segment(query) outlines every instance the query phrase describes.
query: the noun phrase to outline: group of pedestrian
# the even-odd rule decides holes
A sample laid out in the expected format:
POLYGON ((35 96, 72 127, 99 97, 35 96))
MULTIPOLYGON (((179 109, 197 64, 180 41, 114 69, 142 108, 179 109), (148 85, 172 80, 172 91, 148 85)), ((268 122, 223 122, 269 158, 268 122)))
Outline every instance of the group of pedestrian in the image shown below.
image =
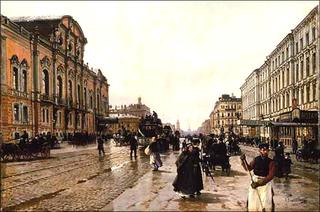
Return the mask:
MULTIPOLYGON (((275 163, 272 159, 268 157, 269 153, 269 144, 265 143, 259 143, 259 151, 260 155, 256 157, 249 163, 247 163, 245 155, 243 153, 240 157, 243 168, 250 173, 251 181, 248 193, 247 202, 247 207, 248 211, 274 211, 275 207, 273 199, 274 192, 272 185, 273 185, 272 181, 275 175, 275 170, 276 168, 275 163), (251 173, 253 170, 253 176, 251 173)), ((203 184, 200 164, 201 160, 199 156, 199 148, 195 147, 191 142, 187 142, 181 153, 176 160, 177 171, 177 175, 174 180, 173 185, 175 193, 176 192, 182 197, 194 197, 201 194, 201 190, 203 189, 203 184)))
MULTIPOLYGON (((275 207, 273 199, 274 191, 273 193, 272 181, 275 175, 276 169, 275 161, 268 157, 269 151, 269 144, 265 143, 259 143, 259 151, 260 155, 256 157, 249 163, 246 161, 246 157, 243 153, 240 157, 241 164, 245 170, 249 172, 251 180, 251 183, 248 191, 247 206, 248 211, 274 211, 275 207), (250 174, 252 170, 254 174, 250 174)), ((199 147, 192 143, 192 138, 186 142, 177 158, 175 164, 177 169, 177 174, 172 184, 173 186, 173 190, 183 198, 189 197, 194 198, 200 195, 203 188, 203 183, 201 167, 201 156, 200 158, 201 151, 199 147)), ((150 156, 150 164, 153 171, 157 171, 163 164, 160 155, 159 142, 159 138, 153 136, 145 151, 145 153, 150 156)), ((129 136, 130 148, 130 158, 137 157, 136 153, 138 142, 133 134, 129 136)), ((97 141, 98 145, 99 155, 104 155, 103 140, 99 135, 97 141)), ((279 148, 279 152, 282 154, 281 148, 279 148)))

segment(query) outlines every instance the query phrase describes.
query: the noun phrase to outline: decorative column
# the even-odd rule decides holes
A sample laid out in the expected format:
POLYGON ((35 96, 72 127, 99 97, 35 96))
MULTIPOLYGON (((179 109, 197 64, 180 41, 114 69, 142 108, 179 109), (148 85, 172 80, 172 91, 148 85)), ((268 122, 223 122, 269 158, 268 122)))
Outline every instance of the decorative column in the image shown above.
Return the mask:
MULTIPOLYGON (((0 86, 0 105, 2 105, 2 97, 7 91, 7 74, 6 63, 7 59, 6 54, 7 53, 6 48, 6 38, 5 36, 1 36, 1 61, 0 86)), ((0 110, 0 129, 3 130, 2 125, 2 124, 4 121, 2 115, 2 111, 3 107, 1 107, 0 110)))
POLYGON ((37 48, 38 44, 39 35, 38 30, 39 29, 35 28, 35 33, 33 37, 33 53, 32 51, 33 57, 33 62, 32 60, 33 66, 33 92, 34 96, 33 94, 34 109, 33 107, 34 113, 34 133, 37 134, 38 134, 39 130, 39 93, 40 93, 38 85, 39 73, 39 53, 37 48))

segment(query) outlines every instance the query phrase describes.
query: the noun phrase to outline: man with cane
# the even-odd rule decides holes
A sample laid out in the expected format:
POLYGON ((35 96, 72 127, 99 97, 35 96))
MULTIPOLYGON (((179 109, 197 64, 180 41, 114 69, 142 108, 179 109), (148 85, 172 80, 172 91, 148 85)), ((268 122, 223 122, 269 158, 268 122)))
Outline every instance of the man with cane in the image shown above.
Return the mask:
POLYGON ((269 145, 265 143, 259 145, 260 156, 258 156, 252 160, 249 165, 246 160, 246 157, 243 153, 240 157, 241 161, 241 165, 243 166, 245 170, 249 172, 251 179, 251 185, 249 188, 248 199, 247 203, 248 211, 274 211, 273 193, 272 182, 275 172, 275 164, 273 160, 268 157, 269 149, 269 145), (251 170, 253 170, 254 175, 251 175, 251 170))

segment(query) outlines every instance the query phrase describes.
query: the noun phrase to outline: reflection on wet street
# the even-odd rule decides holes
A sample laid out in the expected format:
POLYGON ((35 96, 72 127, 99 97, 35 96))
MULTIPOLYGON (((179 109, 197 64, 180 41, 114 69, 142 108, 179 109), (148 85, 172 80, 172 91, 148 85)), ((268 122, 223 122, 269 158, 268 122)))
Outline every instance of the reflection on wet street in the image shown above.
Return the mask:
MULTIPOLYGON (((2 179, 1 205, 4 211, 17 210, 51 210, 64 211, 93 210, 114 210, 119 211, 132 210, 139 211, 144 210, 157 211, 162 210, 175 211, 179 210, 184 211, 213 211, 230 210, 245 211, 247 194, 250 183, 250 175, 241 168, 239 156, 230 157, 231 169, 229 177, 218 166, 213 173, 214 181, 203 174, 204 188, 201 195, 195 198, 189 198, 183 199, 173 191, 172 183, 176 175, 175 161, 179 153, 170 151, 161 155, 164 165, 157 171, 152 171, 149 162, 149 157, 145 155, 142 149, 138 153, 137 159, 130 160, 129 146, 117 147, 110 142, 105 149, 107 154, 103 157, 99 157, 95 146, 88 147, 77 151, 62 151, 53 155, 50 159, 33 161, 18 162, 2 164, 2 179)), ((274 184, 276 211, 284 210, 289 211, 307 211, 319 209, 319 172, 312 170, 306 170, 298 166, 293 165, 292 173, 288 179, 282 178, 274 178, 274 184)), ((257 154, 255 150, 245 149, 248 161, 257 154)))

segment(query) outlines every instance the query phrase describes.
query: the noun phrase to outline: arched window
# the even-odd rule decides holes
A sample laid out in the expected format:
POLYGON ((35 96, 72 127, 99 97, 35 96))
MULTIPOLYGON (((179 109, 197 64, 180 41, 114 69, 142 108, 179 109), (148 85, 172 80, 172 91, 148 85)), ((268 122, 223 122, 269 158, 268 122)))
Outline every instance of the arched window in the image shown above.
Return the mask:
POLYGON ((316 99, 316 86, 317 86, 315 82, 313 85, 313 101, 317 100, 316 99))
POLYGON ((73 88, 72 90, 72 82, 70 79, 68 82, 68 96, 71 101, 73 97, 72 92, 73 88))
POLYGON ((97 108, 96 106, 97 111, 99 111, 100 105, 100 95, 98 93, 97 98, 97 108))
POLYGON ((308 56, 306 59, 306 77, 308 77, 310 73, 310 60, 308 56))
POLYGON ((289 107, 290 105, 289 97, 289 93, 287 93, 286 96, 286 107, 289 107))
POLYGON ((303 72, 304 67, 304 63, 302 60, 300 63, 300 75, 301 81, 304 77, 303 72))
POLYGON ((13 89, 18 90, 19 86, 18 87, 19 83, 18 68, 14 67, 13 68, 13 89))
POLYGON ((310 88, 309 84, 306 88, 306 102, 307 104, 310 100, 310 88))
POLYGON ((81 92, 80 84, 78 84, 77 87, 77 103, 80 104, 80 100, 81 92))
POLYGON ((93 98, 91 93, 90 98, 90 108, 93 109, 93 98))
POLYGON ((49 94, 49 75, 47 70, 45 69, 44 68, 42 75, 43 73, 42 78, 42 86, 44 94, 48 96, 49 94))
POLYGON ((296 67, 296 75, 295 82, 298 82, 299 80, 299 66, 297 62, 296 67))
POLYGON ((87 89, 88 88, 84 87, 84 105, 86 108, 87 104, 87 89))
POLYGON ((301 92, 301 104, 305 103, 304 102, 304 89, 302 87, 301 92))
POLYGON ((22 72, 22 90, 23 92, 27 92, 27 72, 28 71, 24 70, 22 72))
POLYGON ((58 99, 62 100, 60 99, 62 99, 63 85, 61 76, 58 76, 57 79, 57 93, 58 99))
POLYGON ((314 74, 316 71, 316 53, 313 53, 312 58, 312 73, 314 74))

